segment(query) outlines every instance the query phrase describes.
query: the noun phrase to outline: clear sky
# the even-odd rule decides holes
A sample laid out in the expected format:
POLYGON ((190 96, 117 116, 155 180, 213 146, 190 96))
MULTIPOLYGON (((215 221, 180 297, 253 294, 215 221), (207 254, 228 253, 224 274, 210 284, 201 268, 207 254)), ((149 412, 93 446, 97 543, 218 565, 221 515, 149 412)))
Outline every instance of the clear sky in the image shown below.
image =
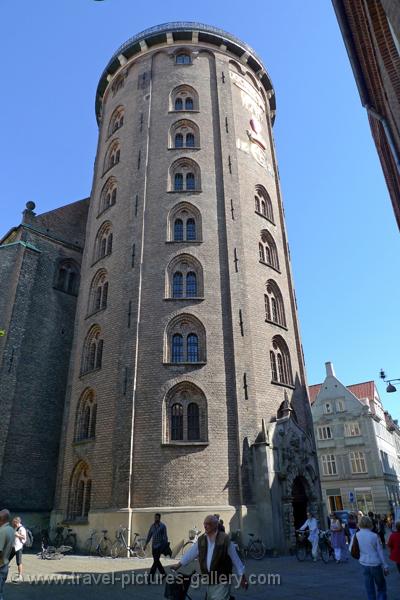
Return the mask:
MULTIPOLYGON (((255 0, 248 2, 229 0, 173 3, 157 0, 142 3, 131 0, 0 0, 2 75, 0 110, 2 138, 0 161, 2 175, 0 235, 19 223, 26 201, 34 200, 40 213, 84 197, 90 193, 97 138, 94 102, 97 81, 113 52, 131 36, 148 27, 169 21, 193 20, 221 27, 251 45, 262 59, 273 81, 277 98, 277 115, 274 130, 283 193, 304 350, 309 384, 320 382, 325 376, 324 361, 333 361, 338 376, 345 385, 377 378, 382 366, 391 378, 400 377, 399 344, 400 337, 399 306, 400 288, 399 265, 400 235, 396 225, 383 175, 330 0, 255 0)), ((388 395, 378 382, 382 401, 395 418, 400 418, 400 392, 388 395)))

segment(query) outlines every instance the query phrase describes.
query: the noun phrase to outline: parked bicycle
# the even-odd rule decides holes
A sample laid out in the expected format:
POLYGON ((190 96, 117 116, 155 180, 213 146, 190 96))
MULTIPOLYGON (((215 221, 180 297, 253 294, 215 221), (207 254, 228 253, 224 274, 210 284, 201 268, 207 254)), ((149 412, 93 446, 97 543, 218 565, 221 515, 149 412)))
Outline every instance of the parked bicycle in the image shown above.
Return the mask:
POLYGON ((85 541, 85 551, 90 555, 95 554, 102 557, 110 556, 113 543, 111 539, 107 536, 108 530, 102 530, 102 536, 99 541, 97 536, 97 532, 95 529, 91 529, 89 538, 85 541))
POLYGON ((55 536, 51 536, 48 529, 43 529, 41 532, 41 538, 42 546, 46 547, 52 546, 57 548, 63 546, 61 545, 71 547, 71 551, 73 552, 76 550, 77 542, 77 537, 71 528, 65 528, 62 524, 58 523, 53 531, 54 535, 55 536))
POLYGON ((127 540, 127 535, 128 529, 124 527, 120 526, 116 533, 116 540, 111 548, 111 554, 112 558, 125 557, 133 557, 142 559, 146 557, 146 554, 144 548, 145 542, 144 538, 141 538, 139 533, 134 533, 134 537, 131 545, 128 545, 127 540))
POLYGON ((321 558, 324 563, 328 563, 331 556, 335 560, 334 550, 331 544, 330 537, 330 530, 325 531, 319 530, 319 539, 318 546, 321 558))
POLYGON ((42 549, 37 555, 38 558, 45 560, 59 560, 63 558, 66 553, 72 551, 72 546, 62 545, 60 547, 50 546, 45 547, 42 542, 42 549))
POLYGON ((193 544, 197 542, 201 532, 195 525, 193 528, 189 530, 188 535, 189 539, 185 541, 184 539, 180 542, 174 550, 173 557, 178 558, 182 557, 186 552, 193 544))
POLYGON ((244 544, 242 538, 242 534, 240 530, 238 530, 231 535, 231 539, 235 545, 239 555, 243 561, 248 557, 257 560, 261 560, 265 556, 266 552, 266 548, 264 544, 260 538, 255 538, 255 534, 248 532, 249 538, 247 545, 244 544))

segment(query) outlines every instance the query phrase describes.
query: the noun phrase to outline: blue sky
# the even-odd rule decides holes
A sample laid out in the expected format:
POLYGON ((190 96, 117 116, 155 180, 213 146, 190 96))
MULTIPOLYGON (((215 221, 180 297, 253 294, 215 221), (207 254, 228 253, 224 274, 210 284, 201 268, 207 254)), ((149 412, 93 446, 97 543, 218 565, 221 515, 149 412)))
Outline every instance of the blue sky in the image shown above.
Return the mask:
MULTIPOLYGON (((400 327, 398 316, 400 291, 399 260, 400 238, 380 165, 330 0, 258 0, 248 3, 230 0, 175 3, 156 1, 141 4, 132 0, 35 0, 1 0, 0 9, 2 56, 2 93, 0 97, 2 184, 0 234, 19 223, 26 201, 34 200, 40 213, 84 197, 90 193, 97 138, 94 99, 98 78, 114 51, 132 35, 152 25, 174 20, 193 20, 219 26, 250 44, 262 59, 273 81, 277 98, 277 118, 274 129, 309 384, 323 380, 325 361, 332 360, 338 376, 346 385, 377 378, 382 365, 390 377, 400 377, 399 351, 400 327)), ((386 395, 385 387, 378 383, 382 401, 395 418, 400 418, 400 393, 386 395)))

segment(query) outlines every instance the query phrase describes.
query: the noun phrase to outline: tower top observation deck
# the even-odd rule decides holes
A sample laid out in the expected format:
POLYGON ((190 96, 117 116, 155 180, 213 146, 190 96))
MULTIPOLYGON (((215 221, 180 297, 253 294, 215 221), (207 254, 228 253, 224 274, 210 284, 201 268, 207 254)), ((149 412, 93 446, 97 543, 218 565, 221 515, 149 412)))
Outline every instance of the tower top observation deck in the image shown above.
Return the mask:
POLYGON ((275 111, 276 107, 274 90, 269 76, 261 60, 250 46, 224 30, 208 25, 196 22, 170 22, 149 28, 135 35, 122 44, 112 56, 100 78, 96 94, 96 116, 99 120, 101 102, 102 98, 112 78, 123 65, 135 56, 161 46, 173 44, 198 44, 217 47, 232 55, 232 57, 253 71, 267 92, 271 111, 275 111))

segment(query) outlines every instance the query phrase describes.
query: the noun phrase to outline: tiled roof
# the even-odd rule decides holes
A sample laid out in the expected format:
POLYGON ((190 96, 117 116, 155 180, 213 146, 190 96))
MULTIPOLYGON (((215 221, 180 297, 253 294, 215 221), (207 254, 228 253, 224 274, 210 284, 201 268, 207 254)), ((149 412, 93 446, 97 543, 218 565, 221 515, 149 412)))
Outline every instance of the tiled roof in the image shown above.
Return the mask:
MULTIPOLYGON (((348 390, 354 394, 358 399, 362 400, 367 398, 369 400, 374 400, 375 385, 373 381, 369 381, 361 383, 346 386, 348 390)), ((309 387, 310 402, 313 404, 322 386, 322 383, 316 384, 309 387)), ((364 401, 365 404, 369 404, 364 401)))

